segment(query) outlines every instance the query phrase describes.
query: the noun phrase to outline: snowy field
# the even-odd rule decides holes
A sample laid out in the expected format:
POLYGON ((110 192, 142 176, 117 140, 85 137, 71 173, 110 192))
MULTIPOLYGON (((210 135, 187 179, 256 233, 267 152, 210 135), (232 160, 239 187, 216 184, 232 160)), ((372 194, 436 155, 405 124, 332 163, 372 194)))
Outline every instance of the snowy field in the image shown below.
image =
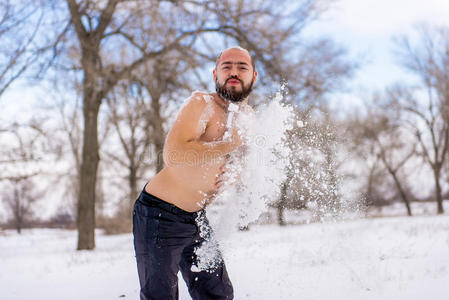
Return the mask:
MULTIPOLYGON (((253 226, 248 232, 236 232, 229 241, 232 251, 227 252, 225 258, 235 291, 235 299, 307 299, 449 299, 449 215, 425 217, 399 217, 355 220, 337 223, 314 224, 280 227, 273 225, 253 226)), ((37 229, 24 231, 21 236, 12 231, 0 232, 0 298, 5 300, 22 299, 78 299, 138 299, 138 282, 131 235, 105 236, 97 233, 97 249, 93 251, 75 251, 76 231, 37 229)), ((180 280, 180 299, 189 299, 185 284, 180 280)))

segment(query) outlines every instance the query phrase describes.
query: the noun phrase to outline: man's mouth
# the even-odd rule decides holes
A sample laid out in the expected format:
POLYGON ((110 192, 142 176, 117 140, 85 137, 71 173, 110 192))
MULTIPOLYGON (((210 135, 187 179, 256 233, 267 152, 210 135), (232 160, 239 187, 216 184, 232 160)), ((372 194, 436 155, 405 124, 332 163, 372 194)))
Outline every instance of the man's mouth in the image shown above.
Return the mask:
POLYGON ((226 81, 228 82, 227 83, 231 85, 238 85, 242 83, 237 79, 230 79, 226 81))

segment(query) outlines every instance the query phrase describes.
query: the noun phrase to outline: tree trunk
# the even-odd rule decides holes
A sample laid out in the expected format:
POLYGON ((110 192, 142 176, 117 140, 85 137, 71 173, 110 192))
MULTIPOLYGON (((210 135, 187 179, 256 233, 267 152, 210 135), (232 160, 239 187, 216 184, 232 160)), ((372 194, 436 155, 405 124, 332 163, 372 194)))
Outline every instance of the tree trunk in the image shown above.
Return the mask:
POLYGON ((372 166, 370 169, 370 173, 369 173, 367 189, 366 194, 365 204, 367 207, 370 206, 374 205, 374 198, 372 194, 373 194, 373 184, 374 178, 375 166, 372 166))
POLYGON ((153 120, 152 122, 153 126, 155 154, 156 156, 156 172, 161 171, 164 165, 163 158, 164 137, 163 120, 161 116, 160 98, 153 98, 151 102, 152 109, 153 115, 153 120))
POLYGON ((23 215, 21 210, 20 199, 17 199, 16 197, 17 208, 16 223, 16 227, 18 234, 21 234, 23 223, 23 215))
POLYGON ((406 194, 403 189, 401 184, 398 178, 397 177, 396 172, 395 172, 392 170, 388 169, 393 178, 397 188, 404 203, 406 205, 407 213, 408 216, 412 216, 411 208, 410 206, 410 202, 406 194))
POLYGON ((280 202, 277 208, 278 215, 277 213, 278 219, 278 224, 281 226, 285 226, 286 224, 285 225, 284 214, 284 207, 282 203, 283 202, 280 202))
POLYGON ((437 210, 437 214, 443 214, 444 212, 443 204, 442 193, 440 182, 440 169, 434 168, 434 176, 436 192, 437 210))
POLYGON ((285 181, 282 186, 281 190, 280 201, 278 202, 277 209, 278 215, 277 213, 278 219, 278 223, 281 227, 282 226, 286 225, 284 218, 284 212, 286 203, 287 195, 286 196, 287 188, 287 181, 285 181))
POLYGON ((94 233, 95 227, 95 202, 96 182, 99 159, 98 138, 98 115, 101 99, 99 100, 96 91, 96 87, 91 76, 85 75, 84 86, 83 110, 84 120, 83 140, 82 159, 80 177, 80 184, 78 202, 77 227, 78 231, 78 250, 90 250, 95 248, 95 237, 94 233))
MULTIPOLYGON (((14 192, 14 207, 13 214, 15 218, 16 226, 16 227, 18 234, 21 234, 23 223, 23 218, 24 220, 23 214, 24 214, 21 202, 24 199, 20 199, 21 195, 19 195, 19 193, 17 189, 17 187, 15 187, 14 192)), ((17 186, 17 181, 16 184, 17 186)))
POLYGON ((328 179, 329 186, 328 195, 330 199, 332 215, 337 216, 341 211, 341 200, 338 194, 338 180, 336 172, 334 153, 336 152, 332 148, 330 144, 334 142, 332 139, 331 141, 327 141, 325 150, 326 160, 326 168, 328 179))
POLYGON ((130 203, 128 215, 129 215, 131 218, 132 214, 134 203, 138 196, 137 185, 137 168, 133 166, 132 165, 129 169, 129 179, 130 199, 130 203))

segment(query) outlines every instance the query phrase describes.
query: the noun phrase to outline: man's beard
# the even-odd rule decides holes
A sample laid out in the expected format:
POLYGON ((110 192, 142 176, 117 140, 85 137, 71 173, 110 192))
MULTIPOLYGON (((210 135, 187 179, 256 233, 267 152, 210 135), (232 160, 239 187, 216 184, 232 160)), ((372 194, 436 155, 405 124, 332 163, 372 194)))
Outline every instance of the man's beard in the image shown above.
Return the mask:
POLYGON ((216 91, 218 95, 224 99, 232 102, 235 103, 241 102, 248 97, 249 94, 251 93, 254 81, 254 77, 251 82, 248 86, 245 87, 243 81, 239 79, 235 76, 231 76, 231 77, 227 79, 223 85, 220 85, 217 78, 216 83, 216 91), (241 91, 236 91, 235 87, 234 86, 227 89, 226 86, 227 82, 231 79, 234 79, 239 81, 242 87, 241 91))

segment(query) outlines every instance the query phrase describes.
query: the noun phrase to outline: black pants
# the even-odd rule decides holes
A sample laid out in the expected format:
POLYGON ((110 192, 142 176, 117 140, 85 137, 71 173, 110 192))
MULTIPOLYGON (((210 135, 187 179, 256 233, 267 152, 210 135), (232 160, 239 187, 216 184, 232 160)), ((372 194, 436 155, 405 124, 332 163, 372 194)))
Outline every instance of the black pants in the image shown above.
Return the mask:
POLYGON ((199 219, 202 228, 207 227, 206 233, 211 231, 204 211, 190 213, 147 193, 143 190, 134 206, 133 217, 133 225, 134 245, 136 256, 139 279, 141 288, 140 295, 141 300, 153 299, 162 300, 178 299, 178 279, 177 274, 180 269, 192 299, 233 299, 233 289, 221 256, 219 262, 213 269, 195 272, 191 268, 197 264, 195 249, 207 240, 197 224, 199 219))

